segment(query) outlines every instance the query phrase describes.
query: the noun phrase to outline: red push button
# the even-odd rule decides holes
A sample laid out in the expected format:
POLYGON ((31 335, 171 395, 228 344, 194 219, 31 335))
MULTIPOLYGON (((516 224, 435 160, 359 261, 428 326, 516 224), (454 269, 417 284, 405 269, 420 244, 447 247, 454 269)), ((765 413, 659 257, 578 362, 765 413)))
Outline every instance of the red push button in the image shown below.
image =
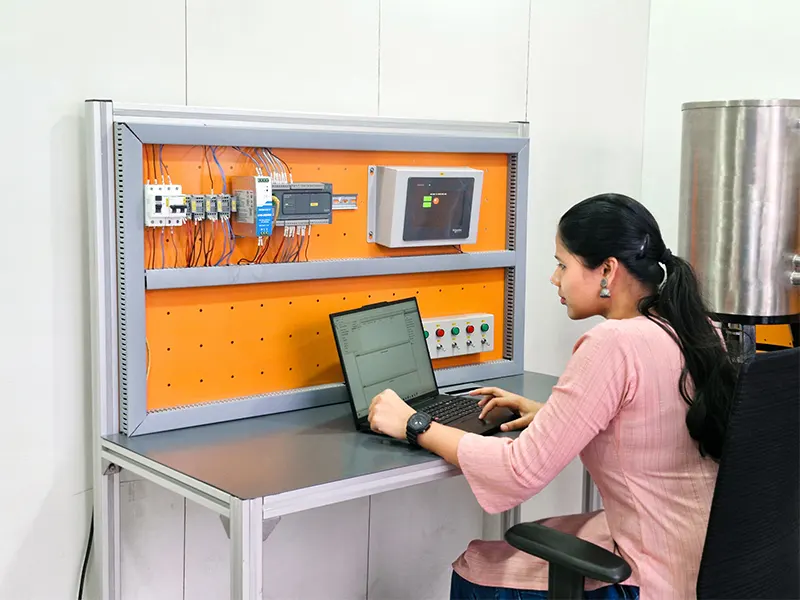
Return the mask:
POLYGON ((469 324, 466 328, 466 332, 471 335, 474 331, 475 330, 474 326, 470 325, 469 324))
POLYGON ((443 337, 445 333, 443 329, 439 328, 440 329, 437 329, 435 333, 437 337, 443 337))

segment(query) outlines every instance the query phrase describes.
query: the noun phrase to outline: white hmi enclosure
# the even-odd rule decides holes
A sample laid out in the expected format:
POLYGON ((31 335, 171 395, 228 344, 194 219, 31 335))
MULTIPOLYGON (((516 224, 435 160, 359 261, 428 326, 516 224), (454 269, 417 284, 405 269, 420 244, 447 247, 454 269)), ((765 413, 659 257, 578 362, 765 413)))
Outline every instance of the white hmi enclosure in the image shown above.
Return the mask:
POLYGON ((376 183, 375 221, 376 227, 374 242, 390 248, 471 244, 476 242, 484 171, 467 168, 377 166, 375 171, 376 183))

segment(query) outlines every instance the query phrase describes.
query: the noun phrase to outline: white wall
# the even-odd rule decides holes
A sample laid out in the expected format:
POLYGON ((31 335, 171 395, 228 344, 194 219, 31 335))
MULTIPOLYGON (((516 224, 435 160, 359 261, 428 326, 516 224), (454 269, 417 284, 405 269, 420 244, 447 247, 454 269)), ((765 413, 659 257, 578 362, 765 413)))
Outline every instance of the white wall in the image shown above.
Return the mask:
POLYGON ((679 182, 680 174, 681 106, 683 102, 728 99, 761 98, 800 98, 800 78, 797 64, 800 45, 800 2, 792 0, 652 0, 647 87, 642 195, 661 224, 667 243, 675 247, 677 242, 679 182))
POLYGON ((381 115, 424 118, 511 121, 525 119, 526 78, 530 0, 499 0, 488 4, 479 0, 381 0, 380 5, 380 70, 379 103, 381 115))
POLYGON ((4 412, 0 424, 0 470, 2 477, 0 504, 0 600, 59 600, 74 597, 90 511, 88 345, 85 184, 84 180, 83 99, 90 97, 124 98, 136 102, 180 103, 184 101, 183 0, 143 0, 139 2, 4 0, 0 4, 0 174, 4 205, 14 206, 0 236, 0 249, 4 257, 0 280, 0 398, 4 412), (147 30, 160 41, 156 44, 142 44, 141 32, 147 30))
POLYGON ((649 2, 645 0, 533 0, 528 91, 528 118, 531 124, 532 149, 527 278, 526 365, 528 369, 554 375, 561 373, 580 334, 595 322, 572 322, 568 320, 549 279, 555 267, 554 243, 558 219, 570 206, 594 194, 614 191, 639 197, 641 183, 642 137, 649 2))
POLYGON ((223 6, 211 0, 190 0, 187 4, 187 101, 189 105, 263 109, 282 111, 319 112, 376 115, 378 110, 379 24, 380 3, 373 0, 340 0, 333 2, 314 0, 238 0, 223 6))

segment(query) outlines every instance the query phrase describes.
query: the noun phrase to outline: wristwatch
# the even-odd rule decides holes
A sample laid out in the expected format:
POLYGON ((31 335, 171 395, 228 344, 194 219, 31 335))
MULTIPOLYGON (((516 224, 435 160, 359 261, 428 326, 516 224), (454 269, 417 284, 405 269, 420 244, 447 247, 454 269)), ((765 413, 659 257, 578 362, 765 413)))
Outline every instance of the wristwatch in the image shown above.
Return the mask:
POLYGON ((421 412, 417 412, 408 419, 406 430, 406 435, 408 443, 412 446, 419 447, 417 439, 419 435, 420 435, 427 431, 430 427, 433 419, 425 413, 421 412))

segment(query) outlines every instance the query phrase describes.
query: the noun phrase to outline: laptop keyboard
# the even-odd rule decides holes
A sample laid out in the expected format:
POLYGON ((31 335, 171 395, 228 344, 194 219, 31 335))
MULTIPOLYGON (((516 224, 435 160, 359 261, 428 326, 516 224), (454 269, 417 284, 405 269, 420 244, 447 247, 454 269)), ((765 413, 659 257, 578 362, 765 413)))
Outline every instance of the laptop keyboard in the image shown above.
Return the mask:
POLYGON ((472 414, 479 414, 481 409, 478 405, 476 398, 466 397, 442 397, 433 403, 427 406, 423 409, 434 421, 444 423, 450 423, 472 414))

